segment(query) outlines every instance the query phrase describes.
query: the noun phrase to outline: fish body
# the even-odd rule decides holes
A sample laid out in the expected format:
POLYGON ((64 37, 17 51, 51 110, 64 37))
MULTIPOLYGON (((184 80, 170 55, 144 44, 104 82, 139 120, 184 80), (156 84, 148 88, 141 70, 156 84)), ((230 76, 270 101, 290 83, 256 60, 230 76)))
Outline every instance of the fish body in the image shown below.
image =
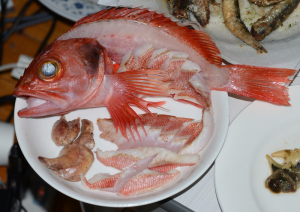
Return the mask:
POLYGON ((248 0, 249 2, 254 4, 260 7, 265 7, 274 5, 278 3, 279 2, 284 1, 282 0, 248 0))
POLYGON ((224 22, 226 27, 237 37, 242 40, 246 43, 251 46, 256 50, 258 54, 267 53, 267 50, 252 36, 242 20, 241 20, 239 8, 239 4, 238 0, 222 0, 222 9, 225 22, 224 22))
POLYGON ((259 41, 263 39, 273 31, 277 29, 278 27, 282 25, 282 24, 297 7, 300 1, 298 0, 286 0, 280 2, 273 6, 273 8, 267 13, 262 17, 257 20, 252 26, 251 29, 251 33, 256 40, 259 41))
POLYGON ((14 96, 27 98, 28 107, 18 112, 19 117, 37 117, 62 114, 81 108, 88 108, 105 106, 109 111, 116 127, 126 137, 126 128, 133 123, 135 129, 135 121, 140 118, 129 105, 135 105, 148 112, 148 107, 160 107, 164 102, 148 102, 139 97, 144 96, 170 96, 179 101, 194 103, 202 108, 210 108, 209 93, 210 89, 229 91, 237 94, 269 101, 278 104, 289 105, 287 89, 283 84, 289 81, 289 77, 294 74, 296 70, 258 67, 239 65, 225 66, 221 65, 222 59, 215 44, 207 33, 180 26, 163 15, 155 12, 137 8, 111 8, 88 16, 81 19, 66 33, 61 36, 44 49, 31 63, 17 84, 14 92, 14 96), (186 60, 196 64, 200 69, 191 68, 183 69, 186 60), (121 67, 132 67, 123 72, 115 70, 114 62, 121 67), (155 57, 166 50, 163 54, 168 57, 163 63, 159 63, 162 57, 155 57), (122 65, 122 61, 128 61, 122 65), (206 86, 200 85, 205 82, 206 86), (257 78, 253 82, 253 77, 257 78), (161 68, 157 69, 162 64, 161 68))
POLYGON ((200 23, 202 27, 204 27, 209 23, 210 15, 209 5, 210 1, 208 0, 191 0, 191 4, 189 6, 190 11, 191 11, 199 23, 200 23))
POLYGON ((169 9, 171 14, 178 19, 188 19, 189 17, 188 11, 188 7, 190 3, 190 0, 168 0, 169 9))

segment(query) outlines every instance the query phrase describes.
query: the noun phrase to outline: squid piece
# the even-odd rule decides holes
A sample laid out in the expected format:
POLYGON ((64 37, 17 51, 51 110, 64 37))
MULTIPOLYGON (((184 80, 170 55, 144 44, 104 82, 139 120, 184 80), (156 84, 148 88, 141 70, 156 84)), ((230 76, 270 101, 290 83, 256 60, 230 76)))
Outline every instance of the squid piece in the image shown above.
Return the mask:
POLYGON ((95 145, 94 139, 93 136, 94 138, 93 130, 94 132, 94 127, 92 122, 86 119, 83 119, 82 122, 81 131, 80 136, 73 142, 85 146, 91 150, 93 149, 95 145))
POLYGON ((52 170, 55 170, 64 169, 75 165, 79 158, 79 145, 73 143, 64 147, 61 151, 58 158, 51 158, 51 159, 43 157, 38 157, 38 158, 43 165, 52 170))
POLYGON ((78 145, 79 147, 79 157, 75 165, 69 167, 64 169, 54 170, 52 170, 56 175, 64 179, 69 181, 76 182, 81 180, 81 175, 85 175, 91 166, 94 160, 94 157, 92 151, 85 146, 83 145, 78 145))
POLYGON ((74 140, 78 135, 80 131, 80 118, 76 119, 72 121, 67 122, 65 116, 61 116, 61 118, 57 121, 55 123, 52 129, 51 136, 52 139, 57 146, 65 146, 69 144, 74 141, 74 140))

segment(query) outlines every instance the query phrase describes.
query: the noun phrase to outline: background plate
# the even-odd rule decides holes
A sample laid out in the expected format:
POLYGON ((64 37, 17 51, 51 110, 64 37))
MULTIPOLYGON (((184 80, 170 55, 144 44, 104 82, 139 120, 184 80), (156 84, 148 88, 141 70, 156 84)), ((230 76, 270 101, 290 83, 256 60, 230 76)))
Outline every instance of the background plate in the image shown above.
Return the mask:
MULTIPOLYGON (((175 194, 186 188, 198 179, 211 165, 214 161, 222 147, 227 133, 229 120, 229 110, 228 97, 226 92, 212 91, 212 102, 214 111, 215 125, 215 131, 212 139, 204 150, 200 152, 200 160, 197 165, 190 167, 183 167, 178 169, 181 173, 176 183, 161 190, 138 196, 126 198, 118 196, 109 192, 87 190, 81 186, 81 182, 68 182, 58 177, 40 163, 37 156, 42 156, 52 158, 58 155, 61 148, 56 146, 51 139, 51 130, 55 121, 59 119, 59 116, 43 118, 18 118, 17 111, 27 106, 25 100, 17 99, 15 107, 15 124, 16 134, 21 148, 24 155, 31 166, 41 178, 43 178, 46 182, 59 191, 77 200, 96 205, 112 207, 128 207, 148 204, 162 200, 175 194)), ((108 110, 103 106, 102 108, 87 109, 74 111, 66 115, 66 120, 71 120, 78 117, 91 120, 94 124, 94 137, 96 145, 93 150, 99 148, 102 150, 112 150, 117 149, 115 145, 107 141, 103 140, 99 137, 100 132, 96 124, 98 118, 109 118, 108 110)), ((197 108, 193 106, 177 102, 170 98, 163 98, 167 103, 163 106, 171 111, 169 112, 151 108, 151 112, 162 113, 182 117, 193 118, 197 120, 201 119, 201 111, 197 108)), ((112 174, 117 173, 116 169, 102 165, 96 158, 95 161, 86 175, 87 179, 91 178, 95 173, 104 172, 112 174)), ((151 98, 152 101, 161 101, 162 98, 151 98)), ((138 114, 143 112, 137 109, 138 114)))
POLYGON ((289 89, 291 100, 290 102, 292 106, 278 106, 259 101, 256 101, 247 107, 231 124, 228 133, 224 146, 216 161, 215 168, 215 184, 217 196, 221 207, 224 212, 241 212, 265 211, 280 212, 285 211, 294 212, 299 211, 300 203, 299 205, 300 192, 285 194, 274 194, 265 188, 265 181, 271 173, 271 171, 266 158, 266 154, 270 154, 278 150, 299 148, 300 144, 300 99, 298 98, 300 94, 300 86, 291 86, 289 89))
MULTIPOLYGON (((248 45, 238 38, 233 35, 225 26, 222 10, 216 15, 211 14, 209 23, 204 30, 212 37, 224 58, 229 62, 236 64, 237 63, 243 64, 276 67, 299 69, 299 58, 296 53, 300 51, 300 21, 299 23, 300 7, 298 6, 285 22, 282 25, 259 42, 268 52, 267 54, 257 54, 255 49, 248 45)), ((239 4, 241 17, 248 29, 251 30, 251 25, 256 22, 257 19, 261 17, 251 5, 248 0, 239 0, 239 4)))
POLYGON ((99 11, 107 7, 96 4, 91 1, 83 0, 38 0, 42 3, 48 8, 54 12, 66 18, 75 22, 79 20, 81 18, 99 11))

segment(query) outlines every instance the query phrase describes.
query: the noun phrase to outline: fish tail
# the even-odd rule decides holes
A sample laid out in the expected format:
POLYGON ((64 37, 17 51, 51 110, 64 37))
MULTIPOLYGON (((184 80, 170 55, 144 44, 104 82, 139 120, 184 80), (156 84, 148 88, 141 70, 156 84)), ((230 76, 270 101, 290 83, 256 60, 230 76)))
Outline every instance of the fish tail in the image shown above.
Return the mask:
POLYGON ((288 89, 286 85, 290 82, 292 77, 296 74, 296 70, 291 69, 279 68, 266 67, 243 65, 230 65, 224 66, 230 70, 230 82, 226 86, 220 87, 211 87, 211 89, 225 91, 239 95, 240 95, 270 102, 275 104, 282 105, 290 105, 289 101, 290 99, 288 95, 288 89))
POLYGON ((142 99, 138 97, 139 95, 148 96, 169 96, 166 88, 161 81, 163 77, 160 70, 136 70, 134 71, 129 71, 106 76, 108 79, 108 84, 112 92, 109 98, 106 102, 106 106, 110 114, 114 124, 116 131, 119 129, 123 136, 128 140, 128 132, 134 140, 136 136, 141 140, 137 127, 138 122, 142 127, 144 132, 146 135, 146 130, 144 129, 143 124, 140 118, 137 114, 130 106, 136 106, 142 109, 151 114, 152 114, 148 107, 156 107, 160 108, 166 102, 150 102, 142 99))

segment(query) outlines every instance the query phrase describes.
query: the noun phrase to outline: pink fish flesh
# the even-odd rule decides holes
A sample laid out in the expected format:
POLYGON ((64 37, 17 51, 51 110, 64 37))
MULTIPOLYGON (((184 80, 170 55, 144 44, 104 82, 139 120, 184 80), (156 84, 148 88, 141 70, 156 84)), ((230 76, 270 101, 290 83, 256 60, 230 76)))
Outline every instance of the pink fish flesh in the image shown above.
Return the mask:
POLYGON ((137 143, 135 137, 128 136, 128 139, 123 136, 121 132, 115 133, 114 122, 110 119, 98 119, 97 122, 99 129, 103 133, 99 134, 101 138, 116 144, 119 150, 132 149, 139 147, 159 147, 167 149, 180 154, 196 154, 206 146, 212 137, 214 130, 214 124, 212 115, 207 110, 203 110, 203 117, 201 121, 196 121, 184 118, 184 123, 181 118, 164 115, 153 116, 146 114, 140 116, 144 129, 138 124, 137 130, 142 138, 137 143), (175 127, 170 129, 175 129, 168 132, 167 130, 170 125, 175 127), (164 122, 160 122, 161 118, 165 120, 164 122), (177 122, 179 120, 179 124, 173 124, 177 122), (158 121, 158 125, 154 124, 158 121), (145 128, 146 134, 143 132, 145 128))
POLYGON ((148 166, 147 168, 154 171, 159 172, 166 173, 178 167, 185 166, 192 166, 196 164, 200 159, 200 155, 179 155, 171 151, 162 148, 154 147, 137 147, 139 148, 125 150, 113 151, 106 151, 104 152, 99 149, 95 152, 97 158, 102 164, 116 168, 122 170, 131 166, 138 161, 146 157, 153 155, 157 155, 148 166))
MULTIPOLYGON (((162 189, 169 185, 176 180, 180 173, 179 171, 175 169, 167 173, 160 173, 152 171, 146 169, 129 180, 121 190, 119 193, 124 196, 128 196, 141 194, 146 192, 150 192, 155 190, 162 189)), ((117 181, 122 176, 122 172, 115 175, 110 176, 109 174, 103 174, 101 173, 94 176, 89 180, 84 177, 81 182, 83 186, 89 189, 96 190, 102 190, 105 188, 113 188, 117 181)))

